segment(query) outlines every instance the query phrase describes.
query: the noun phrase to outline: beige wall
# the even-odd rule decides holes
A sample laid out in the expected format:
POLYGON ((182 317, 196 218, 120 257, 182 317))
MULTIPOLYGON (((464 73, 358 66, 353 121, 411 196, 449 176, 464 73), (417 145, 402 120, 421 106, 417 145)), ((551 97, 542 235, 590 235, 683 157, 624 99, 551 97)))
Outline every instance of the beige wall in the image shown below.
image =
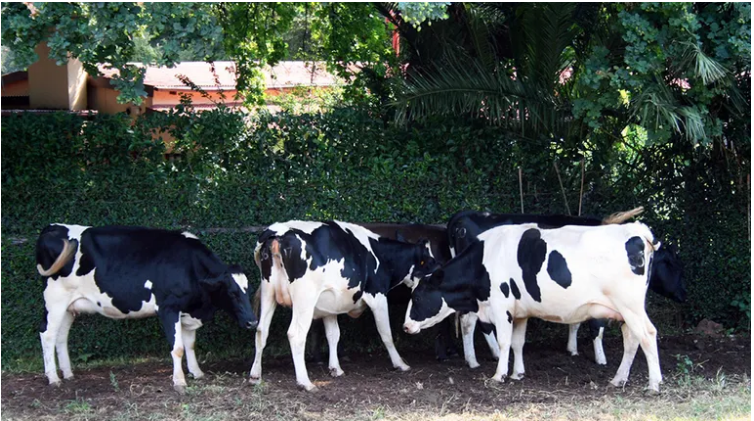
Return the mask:
POLYGON ((55 109, 80 110, 87 109, 86 74, 81 63, 77 60, 70 60, 59 67, 55 61, 49 58, 49 48, 46 43, 40 43, 35 50, 40 59, 30 66, 28 71, 29 93, 30 107, 34 108, 55 109))
POLYGON ((119 104, 117 101, 118 92, 113 89, 90 84, 88 88, 89 108, 97 110, 101 113, 110 114, 125 112, 128 108, 132 108, 132 117, 144 113, 147 108, 152 106, 153 98, 149 97, 143 99, 141 106, 137 107, 132 104, 119 104))

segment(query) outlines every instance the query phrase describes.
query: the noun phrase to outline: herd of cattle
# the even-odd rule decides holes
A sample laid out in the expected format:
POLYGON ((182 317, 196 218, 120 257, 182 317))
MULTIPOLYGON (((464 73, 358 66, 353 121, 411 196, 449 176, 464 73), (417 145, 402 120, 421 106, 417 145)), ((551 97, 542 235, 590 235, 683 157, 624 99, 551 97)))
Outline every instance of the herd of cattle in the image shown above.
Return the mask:
POLYGON ((261 382, 263 353, 276 305, 292 307, 292 319, 288 332, 297 383, 306 390, 316 389, 308 377, 304 355, 307 335, 314 319, 322 319, 329 350, 329 371, 335 377, 344 374, 338 359, 339 313, 358 318, 367 308, 371 309, 379 333, 395 368, 405 371, 410 368, 394 347, 389 319, 388 292, 403 284, 411 289, 403 328, 412 335, 441 322, 446 324, 438 336, 438 358, 444 358, 450 341, 449 314, 460 315, 465 360, 472 369, 478 366, 472 337, 478 322, 498 363, 493 379, 502 382, 508 375, 509 349, 514 353, 512 379, 520 379, 524 374, 523 351, 527 322, 530 317, 571 325, 567 350, 575 355, 578 323, 589 320, 597 363, 606 364, 601 341, 606 319, 622 320, 624 355, 612 385, 624 385, 639 345, 649 365, 649 389, 657 392, 662 381, 655 328, 644 311, 647 288, 679 302, 685 299, 682 270, 674 250, 662 246, 645 224, 626 221, 641 212, 639 208, 600 219, 558 216, 494 214, 466 211, 454 215, 447 225, 354 224, 337 221, 318 222, 292 221, 272 224, 259 236, 253 254, 262 278, 255 296, 241 267, 226 265, 191 233, 121 226, 95 227, 52 224, 41 230, 36 249, 37 269, 45 279, 45 317, 39 329, 48 383, 60 385, 55 356, 65 379, 73 377, 67 342, 70 328, 78 313, 96 313, 118 319, 158 316, 171 347, 174 387, 181 393, 187 384, 181 362, 185 353, 189 372, 197 379, 203 376, 194 351, 195 333, 219 308, 228 311, 243 328, 256 329, 256 352, 249 381, 261 382))

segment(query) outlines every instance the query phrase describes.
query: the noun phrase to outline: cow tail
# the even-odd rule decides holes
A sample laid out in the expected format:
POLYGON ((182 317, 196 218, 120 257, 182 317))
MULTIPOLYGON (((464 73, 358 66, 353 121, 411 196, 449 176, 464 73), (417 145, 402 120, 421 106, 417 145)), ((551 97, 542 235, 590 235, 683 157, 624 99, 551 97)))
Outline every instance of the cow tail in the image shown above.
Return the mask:
POLYGON ((271 280, 272 285, 275 290, 275 297, 278 304, 288 307, 292 307, 292 301, 288 287, 290 282, 287 282, 284 264, 282 255, 280 251, 280 238, 273 238, 270 243, 270 252, 272 256, 273 262, 271 280))
POLYGON ((641 206, 628 211, 614 213, 603 219, 602 225, 620 224, 642 213, 644 209, 643 206, 641 206))
POLYGON ((40 265, 42 264, 37 264, 37 269, 41 276, 51 276, 55 274, 64 266, 70 261, 77 247, 77 241, 71 242, 67 239, 62 239, 64 244, 63 249, 60 254, 50 267, 46 270, 40 265))
POLYGON ((260 287, 257 290, 252 300, 252 308, 254 313, 257 318, 258 319, 260 315, 261 301, 261 297, 262 287, 260 283, 260 287))

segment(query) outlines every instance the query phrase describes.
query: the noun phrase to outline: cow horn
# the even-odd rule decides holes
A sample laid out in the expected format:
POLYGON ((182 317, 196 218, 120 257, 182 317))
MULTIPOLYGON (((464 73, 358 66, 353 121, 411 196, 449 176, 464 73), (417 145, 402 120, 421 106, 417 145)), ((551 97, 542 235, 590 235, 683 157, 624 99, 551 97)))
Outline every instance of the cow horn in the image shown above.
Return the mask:
POLYGON ((614 213, 603 219, 602 224, 604 225, 615 224, 619 224, 642 213, 644 209, 643 206, 641 206, 628 211, 614 213))
POLYGON ((71 244, 67 239, 63 239, 64 246, 62 251, 50 268, 46 270, 39 264, 37 264, 37 269, 41 276, 49 276, 53 275, 59 271, 62 267, 68 263, 76 249, 76 246, 71 244))

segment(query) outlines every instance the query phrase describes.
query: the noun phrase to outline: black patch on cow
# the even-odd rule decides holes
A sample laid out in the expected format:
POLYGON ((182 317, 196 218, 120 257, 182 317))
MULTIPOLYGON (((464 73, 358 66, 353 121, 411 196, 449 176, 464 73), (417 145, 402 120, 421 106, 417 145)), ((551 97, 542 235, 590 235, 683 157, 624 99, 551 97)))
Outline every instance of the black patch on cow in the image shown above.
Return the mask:
POLYGON ((363 291, 358 291, 358 292, 354 294, 353 299, 354 303, 358 302, 362 297, 363 293, 363 291))
POLYGON ((524 284, 527 291, 534 301, 541 302, 541 294, 540 289, 537 283, 537 276, 545 259, 547 250, 547 245, 545 241, 541 239, 541 232, 537 229, 531 228, 524 232, 519 242, 517 254, 517 259, 522 271, 524 284))
POLYGON ((422 321, 437 315, 442 307, 443 298, 449 307, 458 312, 478 312, 478 301, 486 301, 490 298, 491 285, 488 271, 483 264, 484 248, 484 242, 478 241, 471 245, 462 253, 429 276, 421 280, 412 295, 412 308, 410 314, 410 318, 415 321, 422 321))
POLYGON ((644 241, 641 237, 635 236, 629 239, 625 244, 629 264, 633 273, 637 275, 643 275, 645 272, 644 245, 644 241))
POLYGON ((506 311, 507 317, 509 323, 512 323, 513 319, 513 317, 509 311, 506 311))
POLYGON ((495 328, 494 324, 480 321, 478 321, 479 326, 484 335, 488 335, 495 332, 495 328))
POLYGON ((260 236, 258 240, 258 244, 261 244, 259 254, 261 275, 263 280, 270 281, 273 262, 270 249, 270 239, 274 234, 274 232, 270 230, 265 230, 260 236))
POLYGON ((98 307, 101 307, 101 302, 98 301, 97 303, 98 307))
POLYGON ((520 300, 521 296, 521 295, 516 283, 513 278, 510 278, 510 281, 511 291, 513 295, 516 300, 520 300))
POLYGON ((571 285, 572 279, 571 273, 563 256, 557 251, 553 250, 549 255, 549 258, 547 267, 547 271, 551 279, 565 289, 571 285))
POLYGON ((509 287, 507 283, 504 282, 500 284, 500 289, 501 291, 507 299, 509 297, 510 291, 509 287))
POLYGON ((48 312, 46 308, 47 307, 45 307, 42 320, 39 326, 38 331, 41 333, 47 331, 47 324, 48 312))

